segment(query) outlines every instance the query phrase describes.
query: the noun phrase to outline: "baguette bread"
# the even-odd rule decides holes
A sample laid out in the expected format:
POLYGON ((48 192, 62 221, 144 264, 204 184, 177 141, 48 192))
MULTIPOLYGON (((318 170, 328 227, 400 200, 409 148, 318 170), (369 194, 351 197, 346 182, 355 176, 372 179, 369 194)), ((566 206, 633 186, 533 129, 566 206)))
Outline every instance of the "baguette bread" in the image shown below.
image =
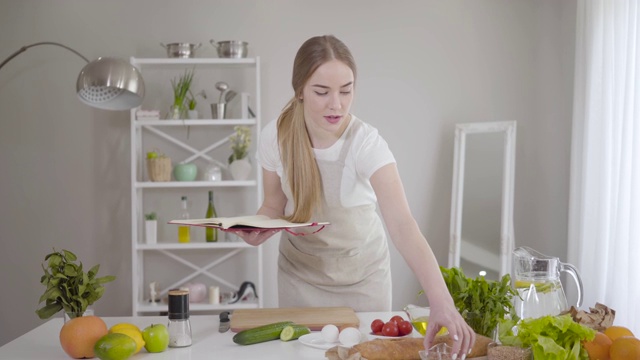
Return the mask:
MULTIPOLYGON (((330 360, 420 360, 419 351, 424 349, 424 338, 381 339, 376 339, 358 344, 350 348, 340 346, 336 346, 326 351, 325 356, 330 360)), ((476 335, 476 340, 470 354, 466 358, 473 358, 487 355, 487 346, 492 340, 481 335, 476 335)), ((442 335, 435 338, 432 345, 436 345, 440 343, 444 342, 451 346, 453 342, 448 335, 442 335)))

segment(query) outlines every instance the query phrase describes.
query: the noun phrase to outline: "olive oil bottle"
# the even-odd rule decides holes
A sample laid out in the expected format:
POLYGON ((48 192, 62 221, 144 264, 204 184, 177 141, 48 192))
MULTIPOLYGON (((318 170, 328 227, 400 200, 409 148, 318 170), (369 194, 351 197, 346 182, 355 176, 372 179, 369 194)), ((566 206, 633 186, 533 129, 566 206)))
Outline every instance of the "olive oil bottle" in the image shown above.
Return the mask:
MULTIPOLYGON (((213 199, 213 191, 208 191, 208 205, 205 218, 212 218, 217 217, 217 215, 214 204, 213 199)), ((218 230, 210 227, 205 227, 206 235, 206 242, 218 242, 218 230)))
MULTIPOLYGON (((183 243, 189 243, 191 238, 190 233, 191 231, 190 226, 182 226, 181 224, 178 228, 178 242, 183 243)), ((183 195, 181 199, 182 203, 182 210, 181 219, 186 220, 190 218, 188 210, 187 197, 183 195)))

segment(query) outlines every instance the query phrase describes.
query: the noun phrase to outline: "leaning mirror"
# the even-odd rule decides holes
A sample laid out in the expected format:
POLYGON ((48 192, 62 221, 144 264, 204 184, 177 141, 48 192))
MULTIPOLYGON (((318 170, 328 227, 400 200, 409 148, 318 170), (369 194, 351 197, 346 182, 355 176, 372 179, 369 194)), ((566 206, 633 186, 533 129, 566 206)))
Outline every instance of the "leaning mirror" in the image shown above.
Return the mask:
POLYGON ((472 123, 457 124, 455 131, 454 165, 453 172, 449 256, 448 267, 460 267, 468 277, 483 275, 489 280, 496 280, 511 271, 511 253, 514 247, 513 214, 513 198, 515 163, 516 121, 502 122, 472 123))

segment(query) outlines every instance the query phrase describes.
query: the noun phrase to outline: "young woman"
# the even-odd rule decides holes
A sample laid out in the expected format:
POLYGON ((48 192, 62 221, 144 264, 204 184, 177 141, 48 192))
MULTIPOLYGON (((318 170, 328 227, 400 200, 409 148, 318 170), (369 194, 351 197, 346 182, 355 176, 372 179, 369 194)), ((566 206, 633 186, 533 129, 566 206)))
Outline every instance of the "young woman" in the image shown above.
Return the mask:
MULTIPOLYGON (((295 94, 276 121, 267 124, 263 130, 257 156, 263 169, 264 201, 258 213, 274 218, 284 218, 293 222, 328 221, 332 224, 314 235, 311 228, 305 236, 294 236, 283 231, 279 246, 278 281, 280 306, 349 306, 358 311, 391 311, 391 293, 390 258, 383 224, 375 209, 378 205, 393 242, 416 275, 429 300, 431 315, 425 342, 427 348, 441 326, 446 326, 456 342, 453 350, 464 358, 475 340, 475 334, 458 313, 448 292, 434 255, 411 213, 393 155, 377 130, 350 113, 356 82, 356 66, 349 49, 334 36, 319 36, 308 39, 300 48, 294 60, 292 83, 295 94)), ((270 230, 238 233, 246 242, 253 245, 261 244, 276 232, 270 230)))

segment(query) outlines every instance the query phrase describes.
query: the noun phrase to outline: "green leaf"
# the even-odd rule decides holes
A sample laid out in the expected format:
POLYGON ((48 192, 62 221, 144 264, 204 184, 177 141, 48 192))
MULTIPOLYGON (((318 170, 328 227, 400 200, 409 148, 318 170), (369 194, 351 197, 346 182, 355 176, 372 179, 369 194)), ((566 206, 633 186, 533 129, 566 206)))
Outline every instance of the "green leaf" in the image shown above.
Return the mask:
POLYGON ((64 308, 59 304, 57 303, 53 304, 50 304, 43 307, 37 310, 36 311, 36 312, 40 319, 47 319, 54 315, 58 312, 64 308))
POLYGON ((67 250, 63 250, 64 254, 68 261, 73 262, 75 262, 77 260, 77 256, 73 253, 67 250))
POLYGON ((94 266, 88 271, 89 278, 93 279, 98 272, 100 267, 100 265, 98 264, 94 266))
POLYGON ((78 272, 77 265, 73 264, 66 264, 64 267, 64 275, 71 277, 78 275, 78 272))
POLYGON ((98 284, 102 284, 110 282, 115 280, 116 278, 116 277, 112 275, 108 275, 100 278, 95 279, 95 283, 98 284))
POLYGON ((54 268, 60 265, 63 261, 62 256, 61 256, 57 253, 53 253, 55 254, 50 254, 50 256, 48 259, 50 268, 54 268))
POLYGON ((62 295, 62 293, 59 288, 53 287, 51 287, 40 297, 39 302, 40 303, 48 299, 52 300, 56 300, 58 297, 62 295))

